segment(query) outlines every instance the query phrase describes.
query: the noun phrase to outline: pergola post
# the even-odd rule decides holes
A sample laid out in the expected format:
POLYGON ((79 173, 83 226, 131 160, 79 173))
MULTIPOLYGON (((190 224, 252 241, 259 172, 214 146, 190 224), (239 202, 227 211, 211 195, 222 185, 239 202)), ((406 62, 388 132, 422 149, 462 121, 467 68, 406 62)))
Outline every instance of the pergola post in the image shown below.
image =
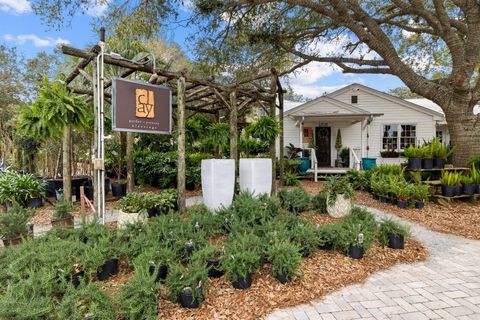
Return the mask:
POLYGON ((280 131, 279 136, 279 175, 280 185, 283 186, 283 180, 285 168, 284 151, 284 98, 283 89, 279 79, 277 75, 278 94, 279 102, 279 127, 280 131))
MULTIPOLYGON (((272 139, 270 142, 270 157, 272 160, 272 195, 275 195, 277 193, 276 172, 276 139, 272 139)), ((271 89, 272 94, 276 96, 277 88, 277 78, 275 69, 272 69, 271 84, 271 89)), ((276 117, 276 99, 277 98, 273 97, 270 103, 270 115, 274 120, 276 117)))
POLYGON ((177 166, 178 170, 177 177, 178 201, 179 212, 185 212, 186 206, 186 188, 185 190, 186 181, 185 172, 186 174, 185 153, 185 77, 180 77, 177 81, 177 120, 178 142, 177 141, 178 149, 178 161, 177 166))
POLYGON ((237 105, 236 92, 232 91, 230 94, 230 113, 229 117, 230 123, 230 158, 235 160, 235 165, 236 171, 237 173, 239 169, 238 164, 238 131, 237 127, 238 123, 238 112, 237 105))
POLYGON ((127 190, 129 193, 134 191, 135 184, 134 173, 133 148, 134 146, 134 133, 132 132, 127 132, 126 143, 127 168, 127 190))

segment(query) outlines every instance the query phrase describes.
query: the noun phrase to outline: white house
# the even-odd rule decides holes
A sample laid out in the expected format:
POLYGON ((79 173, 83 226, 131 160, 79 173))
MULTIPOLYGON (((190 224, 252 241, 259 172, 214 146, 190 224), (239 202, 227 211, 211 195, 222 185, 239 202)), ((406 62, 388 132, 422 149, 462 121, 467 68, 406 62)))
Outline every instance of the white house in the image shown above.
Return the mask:
POLYGON ((399 163, 405 160, 401 158, 388 158, 380 156, 382 151, 394 150, 400 152, 410 144, 416 144, 428 141, 437 136, 448 143, 448 134, 444 116, 438 106, 428 106, 422 105, 393 96, 359 84, 352 84, 336 91, 305 103, 297 105, 290 103, 285 104, 284 119, 284 147, 292 144, 297 147, 314 149, 319 167, 333 167, 337 156, 335 145, 338 128, 341 132, 343 148, 350 148, 350 166, 358 165, 358 161, 365 157, 377 158, 377 163, 399 163))

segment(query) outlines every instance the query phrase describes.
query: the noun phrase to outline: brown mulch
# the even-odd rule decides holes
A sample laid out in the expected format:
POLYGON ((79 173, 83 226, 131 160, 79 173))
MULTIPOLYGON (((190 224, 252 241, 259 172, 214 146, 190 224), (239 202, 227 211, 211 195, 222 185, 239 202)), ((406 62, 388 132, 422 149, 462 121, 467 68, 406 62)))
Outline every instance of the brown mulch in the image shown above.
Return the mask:
POLYGON ((418 241, 410 239, 406 243, 406 250, 395 250, 387 248, 375 247, 370 250, 362 260, 353 260, 338 252, 317 251, 313 256, 304 260, 301 268, 303 276, 285 285, 280 284, 276 279, 271 276, 271 267, 267 264, 254 274, 252 287, 246 290, 234 289, 225 277, 208 280, 208 289, 204 304, 198 309, 184 309, 179 305, 164 299, 160 301, 160 319, 193 319, 197 320, 224 319, 257 319, 264 318, 276 308, 283 308, 297 305, 321 298, 330 293, 351 284, 364 282, 368 276, 378 271, 389 268, 398 263, 412 263, 425 260, 427 253, 425 249, 418 241))
POLYGON ((353 203, 376 208, 385 212, 394 214, 398 216, 418 223, 434 231, 458 235, 471 239, 480 240, 480 203, 471 203, 463 201, 454 201, 450 207, 445 207, 431 202, 427 203, 423 209, 416 209, 412 208, 406 209, 401 209, 390 204, 386 204, 372 199, 369 193, 358 191, 353 203))

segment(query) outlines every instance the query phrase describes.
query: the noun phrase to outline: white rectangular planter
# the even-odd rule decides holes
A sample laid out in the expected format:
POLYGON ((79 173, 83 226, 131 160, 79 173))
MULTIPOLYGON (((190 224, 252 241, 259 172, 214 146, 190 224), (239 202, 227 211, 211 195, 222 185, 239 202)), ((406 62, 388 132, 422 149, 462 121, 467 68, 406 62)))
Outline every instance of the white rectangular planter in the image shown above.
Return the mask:
POLYGON ((202 191, 204 203, 210 210, 217 210, 223 206, 227 207, 231 205, 234 193, 235 177, 235 161, 232 159, 208 159, 206 160, 202 160, 201 165, 201 173, 202 191))
POLYGON ((240 190, 245 191, 251 193, 255 196, 259 195, 264 194, 270 195, 272 186, 272 160, 265 158, 245 158, 240 160, 240 190))

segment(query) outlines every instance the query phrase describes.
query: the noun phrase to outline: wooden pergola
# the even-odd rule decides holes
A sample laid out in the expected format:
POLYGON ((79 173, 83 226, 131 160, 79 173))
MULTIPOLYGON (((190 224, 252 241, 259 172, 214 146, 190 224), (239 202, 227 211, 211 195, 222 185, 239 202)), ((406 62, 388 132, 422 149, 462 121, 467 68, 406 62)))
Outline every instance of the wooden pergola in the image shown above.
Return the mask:
MULTIPOLYGON (((178 135, 178 202, 180 211, 184 211, 186 198, 185 189, 185 129, 186 109, 192 115, 199 113, 213 114, 219 116, 221 112, 228 114, 230 127, 230 154, 238 166, 238 132, 239 118, 243 116, 255 106, 264 108, 272 117, 276 117, 276 109, 279 108, 280 140, 279 156, 280 160, 280 181, 283 181, 284 161, 283 103, 283 91, 278 72, 274 69, 226 84, 216 82, 214 78, 202 79, 188 75, 186 71, 175 72, 154 68, 151 64, 141 63, 123 58, 116 54, 108 54, 104 55, 104 63, 119 68, 119 78, 126 78, 137 72, 145 73, 151 75, 149 82, 153 84, 163 84, 170 88, 175 98, 171 107, 176 109, 176 124, 178 135), (269 80, 271 85, 267 88, 262 86, 261 81, 269 80)), ((67 76, 65 81, 69 89, 75 93, 88 96, 89 101, 94 98, 94 83, 89 75, 85 70, 90 63, 95 61, 101 50, 100 45, 95 45, 89 50, 84 50, 62 45, 61 50, 63 54, 76 57, 81 59, 71 72, 67 76), (72 86, 72 81, 81 75, 91 83, 91 88, 80 88, 72 86)), ((129 192, 133 189, 133 137, 132 133, 127 133, 127 176, 129 192)), ((276 193, 276 170, 275 166, 276 152, 276 144, 274 140, 270 145, 270 156, 272 160, 272 190, 276 193)), ((103 79, 104 98, 107 102, 111 101, 112 95, 107 91, 112 85, 112 79, 103 79)))

